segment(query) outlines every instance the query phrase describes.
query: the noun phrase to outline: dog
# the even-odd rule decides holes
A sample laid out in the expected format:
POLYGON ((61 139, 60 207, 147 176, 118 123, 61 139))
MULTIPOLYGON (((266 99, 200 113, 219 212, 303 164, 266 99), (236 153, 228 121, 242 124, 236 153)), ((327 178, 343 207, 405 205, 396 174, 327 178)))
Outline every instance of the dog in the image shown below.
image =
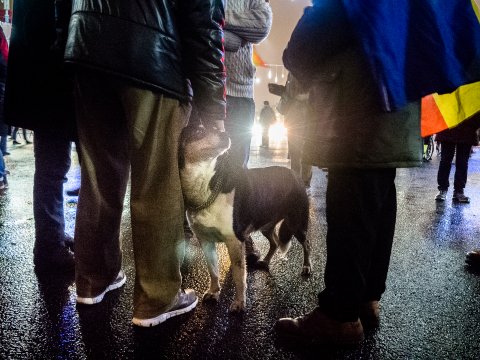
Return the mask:
POLYGON ((260 230, 269 241, 270 247, 267 255, 258 263, 266 269, 278 247, 284 255, 289 249, 292 236, 296 237, 303 247, 304 258, 302 274, 307 275, 311 274, 310 244, 306 236, 308 226, 309 202, 305 188, 290 169, 278 166, 250 169, 237 168, 230 163, 228 151, 231 143, 227 133, 201 126, 188 126, 183 130, 180 143, 179 164, 181 181, 187 213, 187 219, 204 252, 210 277, 210 287, 202 299, 217 301, 221 292, 216 247, 216 242, 225 242, 230 259, 235 287, 235 297, 230 307, 231 312, 244 312, 246 301, 246 279, 245 240, 252 232, 260 230))

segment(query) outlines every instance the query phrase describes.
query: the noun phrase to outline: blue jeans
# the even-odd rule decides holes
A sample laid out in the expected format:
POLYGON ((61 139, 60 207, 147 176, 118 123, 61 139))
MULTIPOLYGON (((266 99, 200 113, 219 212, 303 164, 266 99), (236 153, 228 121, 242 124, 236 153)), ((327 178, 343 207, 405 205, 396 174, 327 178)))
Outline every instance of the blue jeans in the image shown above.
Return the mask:
POLYGON ((253 99, 239 97, 227 96, 227 104, 225 126, 226 131, 228 132, 231 139, 231 148, 229 152, 231 156, 231 161, 235 164, 244 168, 247 168, 249 158, 252 133, 252 128, 254 123, 255 111, 255 104, 253 99))
POLYGON ((64 208, 63 185, 67 180, 66 175, 70 167, 71 161, 70 155, 71 147, 71 142, 67 139, 59 136, 53 132, 36 131, 34 144, 35 166, 33 193, 34 221, 35 221, 35 246, 45 247, 57 245, 64 240, 65 229, 64 214, 64 208))

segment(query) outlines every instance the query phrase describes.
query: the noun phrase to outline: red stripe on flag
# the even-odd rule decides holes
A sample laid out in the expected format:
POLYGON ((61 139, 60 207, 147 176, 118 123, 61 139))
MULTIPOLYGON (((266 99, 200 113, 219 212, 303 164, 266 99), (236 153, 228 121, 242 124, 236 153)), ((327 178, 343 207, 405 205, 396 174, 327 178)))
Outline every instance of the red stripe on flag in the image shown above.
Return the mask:
POLYGON ((429 95, 422 98, 421 107, 421 136, 426 137, 435 134, 448 128, 448 126, 443 117, 434 99, 433 95, 429 95))

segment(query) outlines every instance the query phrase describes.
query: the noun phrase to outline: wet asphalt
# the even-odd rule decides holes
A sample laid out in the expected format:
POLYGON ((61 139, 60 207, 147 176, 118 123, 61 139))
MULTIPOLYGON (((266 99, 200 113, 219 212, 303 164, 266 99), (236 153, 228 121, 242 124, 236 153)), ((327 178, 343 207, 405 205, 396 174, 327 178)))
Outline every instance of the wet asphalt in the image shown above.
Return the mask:
MULTIPOLYGON (((435 203, 436 175, 439 159, 436 155, 421 168, 397 170, 398 218, 387 288, 381 302, 381 325, 379 329, 366 334, 366 340, 357 347, 346 349, 327 347, 312 348, 283 343, 276 338, 273 327, 279 317, 298 316, 314 308, 317 294, 323 287, 323 271, 325 264, 325 205, 326 173, 315 168, 311 195, 309 236, 313 244, 313 275, 309 278, 301 278, 302 253, 301 246, 294 242, 286 260, 274 256, 269 273, 257 270, 248 273, 247 310, 243 315, 230 315, 228 309, 234 292, 228 258, 224 245, 219 246, 222 292, 218 305, 200 303, 193 312, 170 320, 160 326, 148 329, 136 328, 131 324, 134 269, 127 199, 122 227, 124 266, 128 279, 124 288, 109 293, 101 304, 88 307, 77 307, 75 301, 75 286, 72 273, 35 274, 33 263, 34 224, 32 206, 33 159, 32 144, 10 148, 11 155, 7 157, 10 187, 0 198, 0 359, 306 359, 480 359, 480 276, 464 270, 464 252, 480 245, 480 149, 471 157, 466 192, 471 198, 471 204, 459 205, 452 203, 450 194, 446 203, 435 203)), ((203 255, 196 241, 189 241, 182 270, 185 287, 194 288, 200 295, 208 288, 208 275, 203 255)), ((261 149, 254 143, 249 166, 288 165, 285 145, 281 144, 270 150, 261 149)), ((67 232, 73 234, 77 198, 65 197, 67 232)), ((72 168, 65 189, 71 188, 78 179, 78 167, 76 163, 72 168)), ((268 248, 268 241, 255 234, 257 247, 265 254, 268 248)))

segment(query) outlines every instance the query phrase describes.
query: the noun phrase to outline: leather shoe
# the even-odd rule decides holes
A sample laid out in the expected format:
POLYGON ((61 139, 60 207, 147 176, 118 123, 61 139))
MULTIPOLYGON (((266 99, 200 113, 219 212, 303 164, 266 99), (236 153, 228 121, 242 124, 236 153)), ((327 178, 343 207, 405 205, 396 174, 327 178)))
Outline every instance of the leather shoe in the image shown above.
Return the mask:
POLYGON ((473 270, 480 271, 480 249, 476 249, 467 253, 465 261, 467 266, 471 269, 473 270))
POLYGON ((303 316, 296 318, 283 318, 278 320, 275 326, 275 329, 278 335, 285 339, 306 343, 313 344, 348 345, 356 345, 364 339, 364 334, 362 324, 359 319, 353 322, 340 322, 329 317, 317 307, 311 312, 303 316))

